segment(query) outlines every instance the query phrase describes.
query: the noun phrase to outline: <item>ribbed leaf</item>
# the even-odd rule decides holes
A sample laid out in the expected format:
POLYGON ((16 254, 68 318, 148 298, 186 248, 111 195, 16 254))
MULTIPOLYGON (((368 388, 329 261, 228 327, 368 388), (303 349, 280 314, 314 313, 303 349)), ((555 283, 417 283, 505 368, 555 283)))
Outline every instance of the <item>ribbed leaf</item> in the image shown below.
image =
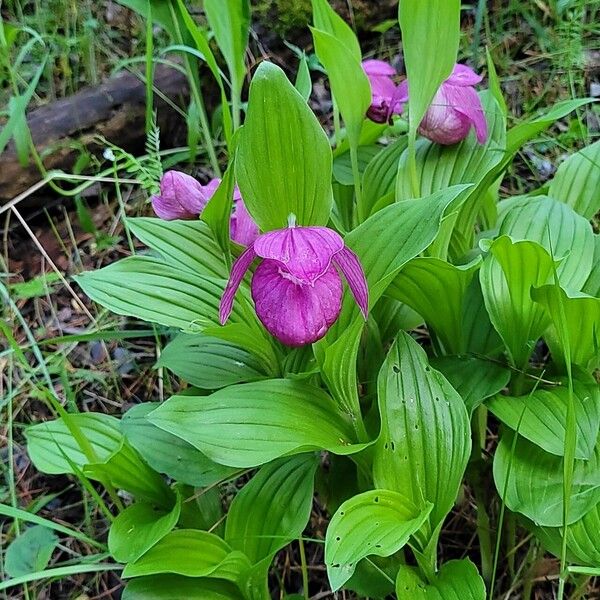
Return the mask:
MULTIPOLYGON (((565 445, 565 427, 569 393, 566 381, 562 381, 562 386, 546 389, 537 389, 527 396, 517 397, 498 395, 488 402, 488 407, 501 421, 514 430, 518 429, 520 435, 552 454, 563 456, 565 445)), ((575 457, 581 459, 588 459, 593 452, 597 441, 600 423, 600 390, 593 379, 574 379, 573 398, 577 431, 575 457)))
POLYGON ((500 392, 508 384, 510 377, 510 371, 496 362, 489 361, 484 359, 471 356, 444 356, 429 359, 431 366, 440 371, 461 396, 470 414, 486 399, 500 392))
POLYGON ((157 403, 147 402, 133 407, 124 415, 121 421, 121 429, 127 440, 153 469, 170 477, 181 483, 185 483, 192 486, 205 487, 231 477, 237 470, 214 462, 192 445, 180 438, 159 428, 146 419, 147 415, 160 405, 157 403))
POLYGON ((173 529, 179 518, 181 506, 181 500, 178 494, 174 507, 169 511, 160 510, 150 504, 142 502, 135 503, 121 512, 111 524, 108 537, 108 547, 113 557, 120 562, 131 562, 136 560, 173 529))
POLYGON ((466 344, 463 335, 464 302, 466 291, 476 271, 482 262, 480 256, 467 265, 456 266, 437 258, 429 257, 418 257, 406 264, 387 289, 388 295, 408 305, 424 318, 429 328, 432 329, 445 354, 460 354, 466 350, 466 344), (441 303, 440 298, 445 298, 441 303))
MULTIPOLYGON (((82 273, 75 278, 86 294, 95 301, 118 314, 137 317, 143 320, 188 330, 198 331, 209 325, 218 325, 218 307, 225 284, 225 280, 212 278, 173 266, 159 259, 134 256, 119 261, 99 270, 82 273)), ((235 322, 244 321, 243 302, 235 302, 231 319, 235 322)))
POLYGON ((358 39, 356 35, 347 23, 336 13, 327 0, 312 0, 313 21, 315 28, 324 31, 337 38, 347 49, 350 54, 356 61, 360 62, 361 58, 361 51, 358 39))
POLYGON ((595 369, 600 359, 600 298, 577 293, 569 295, 561 288, 551 285, 547 285, 532 290, 532 298, 546 308, 553 323, 545 333, 544 337, 552 353, 553 360, 564 367, 565 359, 565 350, 562 338, 558 333, 561 323, 561 318, 565 318, 566 324, 567 340, 571 362, 588 370, 595 369))
POLYGON ((262 467, 252 479, 236 496, 231 504, 226 521, 225 539, 233 549, 242 551, 249 559, 252 565, 273 556, 276 552, 301 535, 310 517, 314 487, 314 477, 318 462, 315 454, 304 454, 292 457, 279 459, 262 467))
POLYGON ((389 556, 396 552, 406 544, 412 534, 419 530, 426 520, 431 509, 431 504, 416 504, 408 497, 400 493, 383 489, 376 489, 359 494, 344 502, 332 517, 327 530, 325 546, 325 559, 330 585, 334 591, 338 589, 352 576, 359 561, 370 555, 389 556))
MULTIPOLYGON (((563 523, 563 458, 546 452, 520 435, 516 443, 514 456, 510 457, 514 433, 505 432, 496 451, 494 459, 494 478, 498 492, 502 495, 505 488, 507 474, 510 469, 510 476, 504 501, 510 510, 522 513, 539 526, 560 527, 563 523)), ((568 523, 572 523, 580 519, 600 501, 600 450, 598 444, 589 460, 575 460, 568 523)))
POLYGON ((228 273, 222 252, 215 240, 211 231, 207 224, 201 221, 190 221, 182 220, 166 221, 158 218, 139 217, 126 219, 130 230, 137 238, 150 248, 157 251, 166 261, 180 268, 211 277, 218 278, 228 278, 228 273))
POLYGON ((227 543, 217 536, 206 531, 179 529, 171 532, 164 537, 138 560, 127 565, 123 572, 123 577, 134 577, 166 573, 170 573, 192 577, 210 577, 235 581, 239 580, 241 573, 250 566, 248 560, 242 553, 232 550, 227 543))
POLYGON ((317 119, 302 97, 289 81, 280 68, 268 62, 263 62, 256 71, 250 87, 247 117, 240 136, 236 159, 236 177, 247 208, 262 230, 278 229, 286 226, 290 213, 295 214, 298 225, 326 225, 330 214, 332 201, 331 180, 332 156, 328 139, 317 119))
POLYGON ((435 529, 453 506, 469 456, 471 444, 469 418, 463 400, 442 375, 429 366, 425 352, 408 334, 400 332, 386 359, 378 377, 378 394, 381 419, 381 432, 374 451, 373 464, 374 481, 377 487, 401 492, 421 508, 430 502, 434 505, 430 517, 431 530, 435 529))
MULTIPOLYGON (((350 186, 354 183, 350 153, 351 152, 347 151, 335 157, 333 163, 333 176, 336 181, 343 185, 350 186)), ((380 145, 369 145, 365 146, 360 146, 357 151, 358 170, 361 175, 365 172, 365 170, 372 160, 381 150, 380 145)))
POLYGON ((539 244, 560 263, 557 267, 557 271, 561 285, 566 289, 576 291, 580 290, 591 272, 594 248, 593 232, 589 223, 565 204, 544 196, 521 197, 510 205, 510 209, 504 213, 499 228, 499 235, 508 235, 514 240, 530 240, 539 244))
POLYGON ((53 553, 59 542, 58 538, 52 530, 42 525, 34 525, 24 530, 6 547, 3 559, 4 572, 13 578, 41 571, 47 567, 53 553))
POLYGON ((505 235, 496 239, 489 247, 490 254, 486 257, 480 271, 480 281, 487 311, 494 326, 504 341, 514 365, 520 368, 525 366, 537 341, 549 323, 549 318, 542 306, 531 299, 530 294, 531 287, 543 285, 549 281, 553 272, 553 262, 546 250, 536 242, 524 241, 514 242, 505 235))
POLYGON ((192 444, 213 460, 226 465, 238 467, 251 467, 260 465, 286 454, 325 449, 338 454, 350 454, 363 449, 364 445, 355 444, 352 428, 346 416, 336 406, 330 397, 317 387, 298 381, 273 379, 267 381, 231 386, 201 398, 190 396, 173 396, 148 416, 151 422, 192 444))
POLYGON ((201 334, 180 334, 162 350, 157 367, 165 367, 189 383, 202 389, 219 389, 233 384, 264 379, 266 376, 261 363, 254 355, 234 345, 220 339, 201 334))
POLYGON ((559 167, 549 186, 548 194, 572 207, 575 211, 587 219, 592 219, 600 210, 600 140, 568 157, 559 167))
POLYGON ((595 297, 600 297, 600 235, 596 234, 594 237, 594 249, 592 270, 587 280, 582 289, 583 292, 595 297))
POLYGON ((476 567, 468 558, 461 560, 452 560, 443 564, 435 579, 429 584, 423 581, 419 575, 417 570, 408 566, 402 566, 399 571, 396 583, 396 594, 398 599, 415 600, 485 600, 486 596, 485 584, 476 567))
POLYGON ((157 575, 137 578, 129 582, 126 586, 122 596, 122 600, 180 600, 184 598, 188 600, 245 600, 237 587, 228 581, 193 578, 174 575, 157 575))

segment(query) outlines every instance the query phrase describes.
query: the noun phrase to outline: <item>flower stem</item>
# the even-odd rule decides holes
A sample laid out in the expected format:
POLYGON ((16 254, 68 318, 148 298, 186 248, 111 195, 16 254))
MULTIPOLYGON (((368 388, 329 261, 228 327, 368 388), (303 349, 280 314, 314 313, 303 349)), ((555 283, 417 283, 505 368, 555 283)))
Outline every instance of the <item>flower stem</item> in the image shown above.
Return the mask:
POLYGON ((361 182, 358 161, 357 145, 351 143, 350 148, 350 154, 351 162, 354 184, 355 192, 356 204, 358 208, 359 218, 361 213, 363 212, 362 201, 362 195, 361 182))
POLYGON ((414 133, 409 133, 408 148, 408 160, 412 194, 414 198, 418 198, 420 195, 420 189, 417 172, 416 155, 416 134, 414 133))

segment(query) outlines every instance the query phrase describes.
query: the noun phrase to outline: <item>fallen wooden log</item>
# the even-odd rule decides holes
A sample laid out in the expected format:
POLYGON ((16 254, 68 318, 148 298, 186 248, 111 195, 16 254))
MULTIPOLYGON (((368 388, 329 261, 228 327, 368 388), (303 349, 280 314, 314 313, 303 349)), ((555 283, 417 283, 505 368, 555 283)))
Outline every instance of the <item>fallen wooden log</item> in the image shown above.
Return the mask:
MULTIPOLYGON (((132 73, 124 72, 99 85, 84 89, 74 95, 32 110, 26 117, 34 143, 47 169, 71 169, 80 155, 82 146, 93 153, 101 153, 102 149, 97 144, 95 138, 100 135, 115 144, 133 153, 143 151, 145 136, 145 84, 132 73)), ((41 178, 39 170, 31 159, 29 165, 24 167, 20 164, 12 141, 0 157, 0 204, 9 200, 30 187, 41 178)), ((185 107, 189 93, 186 77, 179 71, 164 65, 156 65, 153 85, 178 106, 185 107)), ((165 147, 185 139, 185 123, 180 114, 156 94, 154 98, 158 125, 161 131, 161 143, 165 147)))

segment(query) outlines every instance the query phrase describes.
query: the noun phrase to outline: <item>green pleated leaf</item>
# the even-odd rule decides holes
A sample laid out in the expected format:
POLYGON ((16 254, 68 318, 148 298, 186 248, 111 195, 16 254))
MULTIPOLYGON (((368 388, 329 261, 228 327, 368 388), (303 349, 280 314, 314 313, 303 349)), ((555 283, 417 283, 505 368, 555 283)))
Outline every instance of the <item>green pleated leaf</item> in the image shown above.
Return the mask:
POLYGON ((399 5, 399 20, 402 36, 404 58, 409 86, 409 98, 408 105, 410 129, 414 136, 424 115, 440 85, 449 77, 456 62, 460 35, 460 0, 430 0, 426 2, 419 0, 402 0, 399 5))
POLYGON ((347 23, 336 13, 327 0, 312 0, 313 21, 315 28, 324 31, 337 38, 346 48, 350 54, 356 61, 360 62, 362 54, 357 36, 347 23))
POLYGON ((569 346, 570 359, 572 363, 588 370, 593 370, 597 366, 600 359, 600 298, 577 293, 569 295, 561 288, 551 285, 547 285, 532 290, 531 294, 534 301, 538 302, 545 307, 553 323, 545 333, 544 337, 551 351, 553 360, 565 367, 565 349, 562 337, 558 333, 563 317, 566 323, 567 342, 569 346))
POLYGON ((250 86, 247 117, 240 135, 235 168, 236 176, 245 204, 259 226, 264 231, 286 227, 290 213, 295 214, 298 225, 326 225, 331 211, 332 199, 331 183, 332 155, 327 137, 314 114, 280 68, 269 62, 263 62, 256 71, 250 86))
POLYGON ((374 210, 378 202, 385 196, 394 191, 398 172, 398 165, 400 157, 406 148, 408 142, 405 135, 384 148, 369 162, 364 171, 363 182, 363 191, 361 199, 361 203, 358 207, 359 214, 365 218, 369 217, 374 210))
POLYGON ((145 502, 138 502, 128 507, 118 515, 111 525, 108 537, 108 544, 109 550, 115 560, 125 563, 135 561, 172 530, 175 526, 179 518, 181 507, 181 499, 178 494, 174 507, 168 512, 145 502))
POLYGON ((35 466, 40 472, 51 474, 73 474, 72 463, 79 469, 92 462, 101 462, 106 460, 120 449, 123 443, 123 437, 119 428, 119 421, 115 418, 108 415, 97 413, 82 413, 70 415, 69 420, 78 430, 85 440, 85 447, 82 448, 63 419, 58 419, 34 425, 26 429, 27 447, 28 453, 35 466))
MULTIPOLYGON (((520 435, 552 454, 563 456, 565 445, 565 427, 569 394, 567 382, 563 380, 561 386, 545 389, 537 389, 527 396, 518 397, 506 396, 496 396, 488 402, 489 409, 510 428, 516 431, 518 426, 520 435)), ((588 459, 593 452, 597 441, 600 423, 600 390, 593 379, 574 379, 573 398, 577 426, 575 456, 580 459, 588 459)))
POLYGON ((549 318, 542 306, 531 299, 530 292, 532 287, 540 286, 550 281, 553 271, 553 261, 544 248, 536 242, 524 241, 513 242, 508 236, 503 235, 492 242, 489 247, 490 254, 486 257, 480 270, 480 281, 486 308, 492 323, 504 341, 514 365, 518 367, 525 366, 537 341, 549 323, 549 318))
MULTIPOLYGON (((354 182, 351 161, 350 152, 348 151, 335 157, 333 163, 333 175, 335 180, 342 185, 352 186, 354 182)), ((381 147, 377 145, 369 145, 365 146, 360 146, 357 151, 358 172, 362 175, 367 167, 375 156, 379 154, 381 147)))
POLYGON ((431 504, 415 504, 409 497, 397 492, 381 489, 374 489, 355 496, 343 503, 333 516, 327 529, 325 545, 325 560, 330 585, 334 591, 338 589, 352 576, 359 561, 370 555, 389 556, 396 552, 406 544, 412 534, 419 530, 426 520, 431 509, 431 504))
POLYGON ((600 297, 600 235, 596 234, 594 237, 594 249, 592 269, 589 276, 582 289, 583 292, 595 297, 600 297))
MULTIPOLYGON (((176 267, 156 258, 133 256, 119 261, 101 269, 80 274, 74 278, 88 296, 103 306, 118 314, 137 317, 143 320, 186 330, 198 331, 210 325, 218 325, 218 307, 226 282, 176 267)), ((243 303, 238 301, 234 305, 231 319, 235 322, 244 321, 243 303)))
POLYGON ((374 481, 377 487, 401 492, 421 508, 428 503, 434 504, 429 519, 433 531, 452 508, 460 486, 471 448, 469 417, 462 399, 441 373, 429 367, 425 351, 407 334, 401 331, 389 353, 378 377, 378 394, 381 419, 381 432, 374 451, 373 464, 374 481))
POLYGON ((557 271, 561 285, 566 289, 576 291, 580 290, 591 272, 594 248, 593 232, 589 223, 565 204, 544 196, 518 198, 503 215, 499 229, 499 235, 509 235, 514 241, 527 240, 538 242, 545 250, 561 263, 557 265, 557 271))
POLYGON ((121 429, 127 440, 140 454, 147 463, 157 472, 162 473, 179 482, 198 487, 206 487, 231 477, 237 470, 214 462, 192 445, 180 438, 158 427, 146 419, 147 415, 159 406, 159 403, 146 402, 133 407, 124 415, 120 423, 121 429))
POLYGON ((170 532, 135 562, 127 564, 123 572, 123 577, 133 577, 169 573, 191 577, 209 577, 229 580, 234 582, 239 580, 242 572, 246 570, 250 565, 247 558, 240 552, 232 550, 228 544, 216 535, 205 531, 180 529, 170 532))
POLYGON ((162 350, 157 367, 165 367, 189 383, 202 389, 219 389, 233 384, 258 380, 266 378, 262 364, 254 355, 228 342, 212 337, 201 334, 180 334, 162 350))
POLYGON ((225 539, 233 549, 243 552, 253 565, 267 558, 272 558, 276 552, 301 535, 308 522, 311 512, 314 488, 314 477, 318 462, 315 454, 303 454, 297 456, 279 459, 262 467, 249 483, 244 486, 231 503, 226 522, 225 539))
POLYGON ((243 596, 235 585, 227 581, 221 580, 202 579, 173 575, 158 575, 141 577, 128 582, 122 596, 122 600, 182 600, 183 597, 187 600, 244 600, 243 596))
POLYGON ((422 580, 417 570, 408 566, 401 566, 396 582, 396 594, 398 599, 415 600, 485 600, 486 596, 485 584, 476 567, 468 558, 461 560, 452 560, 443 564, 435 579, 428 584, 422 580))
POLYGON ((463 399, 470 415, 486 399, 498 393, 508 385, 511 372, 498 363, 471 356, 443 356, 430 359, 430 364, 444 375, 463 399))
MULTIPOLYGON (((514 432, 505 432, 495 453, 493 470, 497 491, 502 495, 506 485, 507 472, 511 471, 503 500, 511 511, 522 513, 539 526, 559 527, 563 526, 563 458, 549 453, 519 435, 517 440, 514 454, 511 459, 511 452, 514 432)), ((589 460, 575 460, 568 523, 572 523, 580 519, 600 501, 600 450, 598 444, 589 460)))
POLYGON ((34 525, 25 529, 6 547, 3 559, 4 570, 10 577, 14 578, 44 570, 48 565, 52 555, 59 542, 58 538, 52 530, 42 525, 34 525))
POLYGON ((388 295, 408 305, 423 317, 429 328, 432 329, 445 354, 459 354, 467 350, 463 335, 464 302, 466 291, 476 271, 482 262, 480 256, 467 265, 456 266, 437 258, 429 257, 418 257, 406 264, 387 289, 388 295), (444 298, 443 303, 438 300, 444 298))
POLYGON ((557 103, 545 113, 541 115, 527 120, 517 125, 508 131, 507 138, 507 151, 513 155, 521 146, 552 125, 579 107, 591 102, 593 98, 584 98, 582 99, 566 100, 557 103))
POLYGON ((330 81, 333 98, 343 118, 351 147, 359 147, 362 125, 367 111, 371 103, 371 88, 367 76, 361 66, 360 57, 356 57, 348 46, 335 33, 322 30, 317 27, 311 29, 316 53, 319 60, 324 66, 330 81))
POLYGON ((213 32, 219 48, 225 59, 231 79, 232 93, 239 95, 245 74, 245 52, 248 41, 250 22, 250 5, 248 0, 204 0, 204 7, 209 24, 213 32))
POLYGON ((131 232, 146 245, 160 254, 165 260, 179 268, 215 278, 228 278, 228 271, 221 250, 207 224, 201 221, 180 220, 168 221, 156 218, 143 217, 127 218, 127 224, 131 232))
POLYGON ((593 218, 600 210, 600 140, 569 156, 560 166, 549 184, 548 195, 569 205, 578 213, 588 220, 593 218))
POLYGON ((325 449, 338 454, 350 454, 365 448, 364 444, 357 444, 348 418, 337 407, 331 397, 318 388, 300 381, 274 379, 265 381, 232 386, 201 398, 190 396, 173 396, 148 416, 152 423, 192 444, 216 462, 235 467, 251 467, 260 465, 287 454, 325 449))

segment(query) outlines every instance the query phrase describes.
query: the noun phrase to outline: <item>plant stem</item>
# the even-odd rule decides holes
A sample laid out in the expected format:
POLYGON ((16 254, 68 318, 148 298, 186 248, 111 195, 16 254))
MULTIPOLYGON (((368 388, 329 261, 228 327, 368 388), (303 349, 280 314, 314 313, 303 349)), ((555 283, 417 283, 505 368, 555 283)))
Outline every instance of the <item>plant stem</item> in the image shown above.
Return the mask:
POLYGON ((408 147, 408 158, 411 187, 413 198, 418 198, 420 195, 420 189, 417 172, 416 155, 416 136, 415 131, 409 134, 408 147))
POLYGON ((359 171, 357 147, 355 144, 350 144, 350 154, 354 185, 356 204, 359 218, 362 223, 364 209, 362 201, 362 194, 360 173, 359 171))
POLYGON ((303 592, 305 600, 309 600, 309 588, 308 571, 305 551, 304 542, 301 536, 298 538, 301 564, 302 576, 303 588, 303 592))

